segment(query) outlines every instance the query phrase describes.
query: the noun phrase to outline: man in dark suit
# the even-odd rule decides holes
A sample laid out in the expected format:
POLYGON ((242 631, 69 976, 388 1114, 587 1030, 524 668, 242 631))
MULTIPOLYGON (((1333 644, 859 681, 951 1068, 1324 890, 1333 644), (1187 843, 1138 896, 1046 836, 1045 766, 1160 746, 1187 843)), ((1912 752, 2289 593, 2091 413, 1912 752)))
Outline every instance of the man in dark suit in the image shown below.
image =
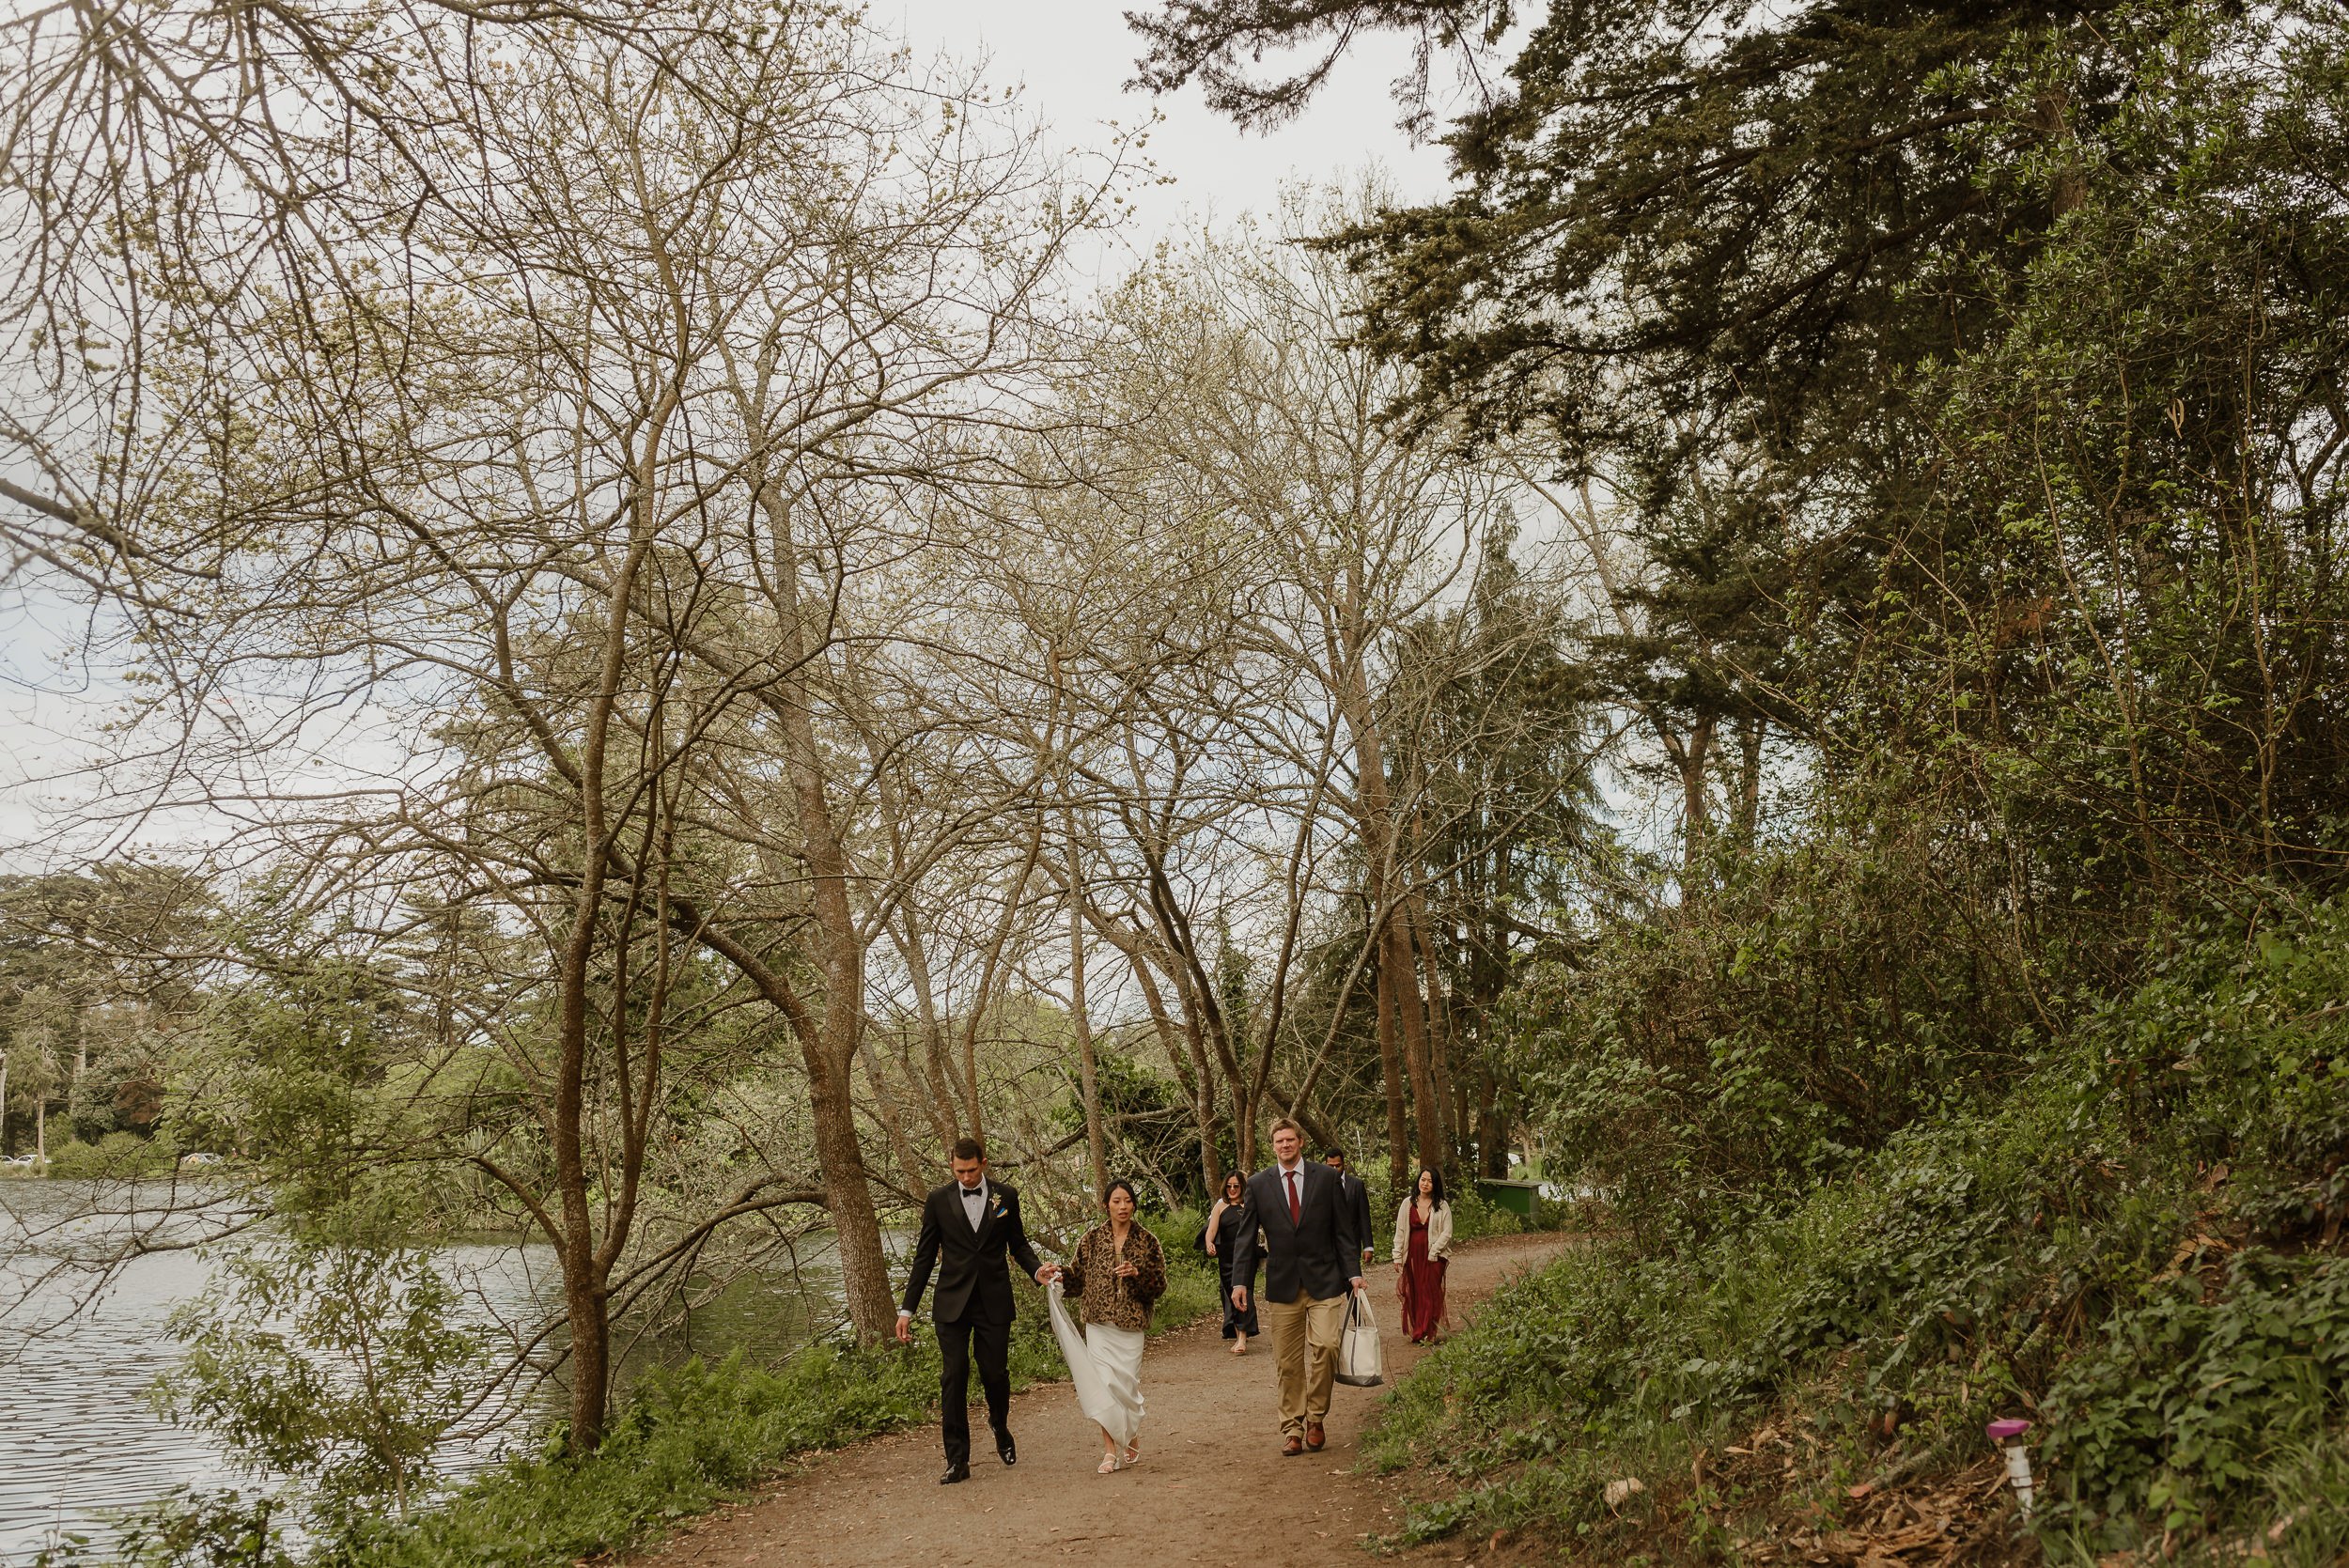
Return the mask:
MULTIPOLYGON (((1325 1421, 1330 1405, 1348 1294, 1362 1290, 1359 1260, 1361 1245, 1336 1172, 1303 1157, 1301 1128, 1285 1116, 1272 1125, 1276 1164, 1250 1178, 1231 1278, 1242 1281, 1253 1277, 1260 1227, 1268 1252, 1262 1313, 1273 1344, 1285 1457, 1321 1450, 1326 1441, 1325 1421)), ((1245 1283, 1232 1287, 1233 1306, 1245 1312, 1250 1298, 1245 1283)))
POLYGON ((1050 1275, 1026 1239, 1016 1189, 988 1181, 983 1148, 975 1139, 964 1138, 950 1151, 954 1181, 928 1193, 907 1288, 897 1316, 896 1338, 910 1344, 911 1319, 935 1265, 939 1275, 932 1313, 941 1350, 941 1416, 947 1467, 941 1483, 956 1483, 969 1479, 970 1442, 968 1380, 974 1349, 999 1456, 1006 1467, 1017 1463, 1016 1448, 1007 1427, 1009 1390, 1007 1360, 1010 1328, 1016 1311, 1006 1262, 1007 1254, 1042 1283, 1050 1275))
POLYGON ((1366 1184, 1347 1169, 1346 1154, 1341 1150, 1331 1149, 1325 1153, 1325 1163, 1340 1174, 1344 1194, 1354 1221, 1356 1236, 1361 1246, 1360 1258, 1361 1266, 1365 1269, 1373 1263, 1376 1238, 1366 1184))

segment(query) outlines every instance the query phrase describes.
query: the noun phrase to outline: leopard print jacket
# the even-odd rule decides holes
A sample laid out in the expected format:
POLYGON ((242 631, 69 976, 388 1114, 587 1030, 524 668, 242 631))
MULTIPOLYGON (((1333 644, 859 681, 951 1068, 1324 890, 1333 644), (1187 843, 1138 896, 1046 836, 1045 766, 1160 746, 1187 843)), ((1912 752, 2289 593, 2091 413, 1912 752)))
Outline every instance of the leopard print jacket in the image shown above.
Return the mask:
POLYGON ((1129 1279, 1116 1275, 1117 1259, 1111 1226, 1106 1221, 1087 1232, 1064 1264, 1063 1290, 1066 1297, 1081 1297, 1081 1316, 1087 1322, 1139 1331, 1147 1329, 1153 1304, 1165 1293, 1168 1284, 1163 1251, 1156 1235, 1137 1222, 1128 1229, 1124 1260, 1136 1265, 1137 1274, 1129 1279))

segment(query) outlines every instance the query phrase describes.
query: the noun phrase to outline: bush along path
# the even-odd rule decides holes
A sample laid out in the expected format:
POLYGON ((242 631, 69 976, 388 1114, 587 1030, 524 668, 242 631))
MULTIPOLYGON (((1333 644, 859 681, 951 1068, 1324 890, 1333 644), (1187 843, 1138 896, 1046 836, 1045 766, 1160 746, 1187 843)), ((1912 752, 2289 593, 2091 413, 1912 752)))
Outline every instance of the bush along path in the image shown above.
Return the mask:
MULTIPOLYGON (((941 1449, 935 1426, 907 1427, 839 1452, 809 1458, 737 1505, 690 1526, 639 1560, 644 1568, 710 1564, 835 1568, 894 1562, 952 1566, 1069 1560, 1191 1565, 1361 1564, 1365 1545, 1392 1534, 1409 1512, 1414 1477, 1365 1475, 1359 1465, 1362 1429, 1382 1402, 1381 1391, 1338 1388, 1323 1452, 1282 1458, 1269 1343, 1259 1340, 1237 1358, 1209 1320, 1154 1339, 1143 1366, 1146 1412, 1141 1465, 1107 1478, 1094 1473, 1099 1447, 1066 1384, 1037 1386, 1015 1396, 1011 1420, 1020 1463, 1005 1469, 982 1447, 968 1484, 940 1486, 941 1449)), ((1470 1316, 1501 1281, 1549 1261, 1568 1245, 1562 1236, 1534 1234, 1464 1243, 1451 1270, 1453 1311, 1470 1316)), ((1389 1324, 1385 1341, 1392 1382, 1421 1358, 1389 1324)), ((1374 1301, 1391 1317, 1392 1270, 1381 1265, 1369 1279, 1374 1301)))
POLYGON ((1663 1191, 1626 1191, 1623 1232, 1510 1287, 1403 1388, 1370 1447, 1376 1464, 1447 1473, 1451 1494, 1414 1511, 1405 1538, 1467 1545, 1527 1529, 1575 1560, 1795 1563, 2340 1563, 2349 1546, 2349 899, 2183 934, 2133 991, 2093 1005, 2038 1050, 2027 1079, 1909 1130, 1807 1189, 1670 1217, 1663 1191), (2023 1521, 1983 1427, 1995 1418, 2029 1419, 2037 1506, 2023 1521))

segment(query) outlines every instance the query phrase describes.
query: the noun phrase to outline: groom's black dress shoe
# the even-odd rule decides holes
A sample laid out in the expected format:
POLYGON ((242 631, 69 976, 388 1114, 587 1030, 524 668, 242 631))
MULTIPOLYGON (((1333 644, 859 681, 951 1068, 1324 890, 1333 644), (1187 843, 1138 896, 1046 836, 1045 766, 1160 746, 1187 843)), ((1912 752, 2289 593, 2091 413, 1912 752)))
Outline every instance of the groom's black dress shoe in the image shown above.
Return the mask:
POLYGON ((997 1450, 1003 1465, 1008 1467, 1017 1465, 1017 1455, 1016 1447, 1012 1436, 1007 1430, 1000 1430, 995 1433, 997 1450))
POLYGON ((951 1484, 967 1481, 970 1477, 970 1471, 966 1464, 952 1464, 940 1478, 940 1484, 951 1484))

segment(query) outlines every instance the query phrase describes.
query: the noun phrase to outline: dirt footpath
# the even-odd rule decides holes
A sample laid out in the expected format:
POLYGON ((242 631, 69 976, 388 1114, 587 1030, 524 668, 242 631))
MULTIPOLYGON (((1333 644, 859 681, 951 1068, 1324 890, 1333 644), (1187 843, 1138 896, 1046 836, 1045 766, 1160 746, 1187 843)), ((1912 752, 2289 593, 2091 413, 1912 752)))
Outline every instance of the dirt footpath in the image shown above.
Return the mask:
MULTIPOLYGON (((1361 1424, 1382 1391, 1337 1388, 1322 1452, 1282 1458, 1269 1343, 1258 1340, 1236 1358, 1211 1321, 1150 1341, 1142 1374, 1147 1409, 1139 1467, 1098 1477, 1099 1440, 1066 1383, 1041 1384, 1014 1398, 1010 1422, 1020 1462, 1007 1469, 993 1455, 982 1411, 975 1415, 972 1481, 953 1487, 936 1483, 944 1465, 936 1426, 910 1429, 814 1458, 638 1560, 666 1568, 715 1564, 819 1568, 894 1564, 1004 1568, 1029 1561, 1084 1560, 1158 1568, 1364 1564, 1361 1542, 1398 1524, 1403 1490, 1397 1480, 1355 1474, 1361 1424)), ((1448 1291, 1455 1318, 1467 1316, 1501 1279, 1545 1261, 1565 1243, 1550 1234, 1465 1244, 1455 1252, 1448 1291)), ((1419 1357, 1394 1325, 1392 1266, 1378 1266, 1367 1280, 1379 1312, 1391 1380, 1419 1357)), ((1426 1555, 1453 1560, 1464 1549, 1446 1543, 1426 1555)))

